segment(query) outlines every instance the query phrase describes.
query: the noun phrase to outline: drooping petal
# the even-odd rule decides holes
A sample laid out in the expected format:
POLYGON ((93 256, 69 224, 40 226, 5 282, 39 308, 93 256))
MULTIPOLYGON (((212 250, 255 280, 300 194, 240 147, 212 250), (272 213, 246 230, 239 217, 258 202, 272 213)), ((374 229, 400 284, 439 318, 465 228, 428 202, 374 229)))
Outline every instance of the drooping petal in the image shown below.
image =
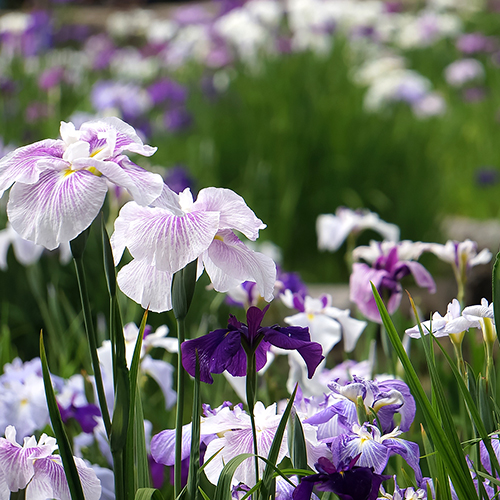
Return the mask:
MULTIPOLYGON (((61 500, 71 500, 69 488, 60 456, 55 455, 48 457, 39 459, 34 461, 34 474, 33 478, 28 485, 26 492, 26 500, 45 500, 48 498, 55 498, 61 500)), ((86 466, 85 462, 81 458, 74 457, 75 463, 82 486, 84 494, 86 500, 99 500, 101 496, 101 487, 100 482, 92 468, 86 466)))
POLYGON ((117 279, 118 286, 122 292, 137 303, 153 312, 163 312, 172 309, 171 294, 172 275, 165 271, 159 271, 154 267, 149 265, 144 261, 135 259, 125 266, 118 272, 117 279))
MULTIPOLYGON (((151 441, 151 453, 154 460, 158 463, 169 466, 175 465, 175 441, 176 429, 167 429, 155 435, 151 441)), ((182 426, 182 436, 181 457, 182 461, 190 456, 191 435, 192 425, 190 423, 182 426)))
POLYGON ((125 244, 134 258, 143 260, 150 265, 154 265, 159 271, 167 271, 172 274, 183 268, 190 262, 197 259, 209 246, 217 232, 219 217, 218 212, 194 212, 188 213, 181 217, 173 215, 164 209, 156 207, 141 207, 133 202, 129 202, 121 210, 119 216, 115 222, 115 233, 111 240, 115 253, 118 255, 125 244))
POLYGON ((391 454, 399 454, 403 459, 414 471, 417 484, 419 484, 422 479, 422 475, 419 464, 420 454, 418 444, 413 442, 397 438, 391 438, 385 439, 383 438, 383 444, 390 450, 391 454))
POLYGON ((343 310, 333 307, 326 307, 324 311, 326 315, 330 316, 340 323, 342 327, 342 331, 344 343, 344 350, 349 353, 353 351, 361 334, 364 330, 367 324, 365 321, 361 321, 351 317, 349 310, 343 310))
POLYGON ((423 265, 418 262, 412 261, 405 261, 404 263, 409 269, 415 280, 416 284, 420 287, 428 289, 430 293, 435 293, 436 289, 436 285, 434 280, 432 276, 423 265))
POLYGON ((64 143, 60 140, 43 140, 17 149, 0 159, 0 197, 14 182, 21 182, 25 184, 33 184, 37 182, 41 171, 48 168, 59 169, 68 167, 68 163, 62 159, 64 151, 64 143))
POLYGON ((246 281, 254 281, 257 285, 259 291, 266 301, 270 302, 273 297, 274 286, 276 279, 276 266, 273 260, 265 255, 251 250, 239 240, 231 230, 218 231, 217 236, 203 256, 203 262, 206 270, 216 290, 220 292, 226 292, 239 283, 246 281))
POLYGON ((373 294, 370 284, 371 281, 379 291, 382 281, 387 274, 386 270, 376 270, 362 263, 353 263, 353 271, 350 277, 350 298, 358 307, 361 312, 370 320, 380 323, 381 319, 373 294))
POLYGON ((40 175, 39 181, 33 185, 17 183, 12 187, 7 208, 9 219, 14 229, 24 238, 30 240, 51 250, 56 248, 61 243, 71 241, 90 225, 98 214, 108 189, 104 178, 96 176, 87 171, 71 171, 67 173, 55 171, 47 171, 40 175))
POLYGON ((255 216, 254 212, 249 208, 243 198, 231 190, 222 188, 209 187, 201 190, 194 205, 196 207, 203 207, 203 210, 220 212, 220 223, 219 227, 221 230, 228 229, 234 229, 241 232, 249 239, 253 241, 257 239, 259 230, 266 228, 265 224, 255 216))
MULTIPOLYGON (((181 347, 182 351, 182 363, 185 369, 191 376, 195 377, 196 353, 198 354, 200 369, 200 380, 206 383, 214 383, 210 373, 222 373, 233 360, 241 349, 242 352, 240 332, 224 329, 220 329, 211 332, 201 337, 183 342, 181 347)), ((246 355, 242 369, 246 370, 246 355)))
POLYGON ((283 349, 296 350, 303 358, 308 368, 308 377, 311 378, 320 362, 324 359, 322 352, 322 348, 320 344, 300 339, 304 329, 299 327, 292 327, 282 328, 278 327, 273 329, 266 329, 264 339, 271 344, 283 349))

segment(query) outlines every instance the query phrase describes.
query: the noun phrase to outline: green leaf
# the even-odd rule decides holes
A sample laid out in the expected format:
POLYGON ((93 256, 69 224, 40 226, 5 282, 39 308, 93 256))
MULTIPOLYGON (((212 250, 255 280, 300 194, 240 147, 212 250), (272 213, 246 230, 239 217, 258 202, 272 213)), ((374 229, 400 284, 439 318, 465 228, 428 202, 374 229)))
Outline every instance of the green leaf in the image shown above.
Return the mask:
POLYGON ((198 487, 199 492, 203 498, 203 500, 210 500, 210 499, 203 489, 200 487, 198 487))
MULTIPOLYGON (((376 288, 372 283, 372 290, 384 325, 394 348, 404 368, 407 382, 413 396, 423 412, 429 435, 449 474, 460 500, 470 500, 478 498, 470 473, 453 424, 450 427, 450 413, 433 363, 429 364, 429 369, 440 411, 442 411, 443 422, 441 422, 428 399, 412 364, 409 359, 396 330, 382 300, 376 288), (456 443, 458 441, 459 448, 458 453, 456 443)), ((428 361, 429 355, 425 342, 423 343, 428 361)), ((422 339, 424 334, 419 323, 422 339)))
POLYGON ((274 490, 272 487, 273 481, 273 474, 280 450, 283 437, 286 427, 293 405, 298 386, 297 383, 280 421, 268 455, 268 462, 265 468, 262 479, 262 485, 259 494, 259 498, 263 500, 267 500, 274 490))
POLYGON ((42 371, 46 397, 52 427, 54 431, 68 484, 72 500, 85 500, 83 491, 71 448, 57 404, 51 381, 43 339, 43 335, 41 331, 40 336, 40 355, 42 367, 42 371))
MULTIPOLYGON (((492 279, 493 310, 494 314, 495 325, 500 325, 500 251, 496 256, 493 268, 492 279)), ((500 343, 500 328, 497 328, 497 337, 500 343)))
POLYGON ((164 498, 159 490, 152 488, 142 488, 138 490, 137 491, 135 495, 135 500, 164 500, 164 498))
POLYGON ((199 470, 200 466, 200 424, 201 410, 200 381, 200 369, 198 351, 196 351, 196 360, 194 386, 193 402, 192 423, 191 446, 187 488, 187 498, 190 500, 196 500, 198 496, 199 470))
POLYGON ((299 418, 296 413, 295 409, 293 408, 290 415, 288 429, 288 446, 290 453, 290 457, 293 467, 297 469, 303 469, 307 470, 308 466, 307 461, 307 452, 303 428, 299 418))
POLYGON ((243 461, 254 456, 253 454, 249 453, 245 453, 237 456, 228 461, 221 472, 216 488, 214 496, 214 500, 232 500, 232 491, 231 485, 233 476, 236 470, 243 461))
POLYGON ((172 304, 175 317, 177 320, 181 320, 185 318, 189 309, 194 293, 196 282, 197 261, 195 260, 188 264, 182 269, 174 274, 172 286, 172 304))
POLYGON ((129 422, 126 439, 125 467, 126 475, 125 479, 128 486, 129 495, 133 493, 136 488, 145 488, 150 486, 149 467, 147 459, 147 455, 144 430, 144 422, 141 399, 138 384, 138 378, 143 337, 149 311, 145 311, 140 325, 132 360, 129 374, 130 378, 130 395, 129 422))
POLYGON ((104 262, 104 267, 106 279, 109 295, 113 298, 116 294, 116 274, 113 255, 111 246, 109 236, 105 227, 104 218, 101 212, 101 227, 102 239, 104 262))

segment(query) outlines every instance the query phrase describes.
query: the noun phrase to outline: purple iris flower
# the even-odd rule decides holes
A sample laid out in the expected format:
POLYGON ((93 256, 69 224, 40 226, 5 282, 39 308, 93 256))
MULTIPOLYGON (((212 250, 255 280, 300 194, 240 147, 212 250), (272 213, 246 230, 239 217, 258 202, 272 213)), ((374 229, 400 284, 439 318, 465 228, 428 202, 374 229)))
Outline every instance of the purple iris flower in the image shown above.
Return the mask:
POLYGON ((354 465, 359 457, 359 455, 345 464, 339 464, 339 467, 335 467, 328 459, 321 457, 315 466, 319 473, 304 477, 293 493, 293 500, 310 500, 314 485, 321 491, 328 491, 332 492, 338 496, 340 500, 376 500, 382 482, 391 477, 374 473, 373 468, 367 467, 358 467, 354 465))
POLYGON ((227 329, 218 329, 202 337, 184 342, 181 347, 183 366, 190 375, 195 376, 196 352, 198 352, 200 368, 200 380, 207 383, 213 383, 211 373, 221 373, 226 370, 233 376, 245 376, 247 372, 247 352, 255 353, 257 371, 263 368, 267 360, 267 353, 272 345, 283 349, 297 350, 307 364, 309 379, 313 376, 315 370, 323 358, 321 345, 310 341, 310 336, 308 328, 296 327, 281 327, 277 325, 270 327, 262 327, 261 323, 269 305, 262 310, 254 306, 250 307, 247 312, 247 324, 241 323, 231 314, 227 329))
POLYGON ((172 132, 176 132, 185 130, 191 126, 193 119, 192 114, 183 107, 175 107, 177 108, 170 109, 166 111, 163 118, 163 122, 167 130, 172 132))
POLYGON ((282 294, 287 290, 289 290, 294 294, 296 294, 304 300, 308 292, 307 287, 301 278, 299 273, 295 272, 283 272, 278 266, 277 273, 277 281, 280 282, 279 293, 282 294))
POLYGON ((418 286, 427 288, 433 294, 437 288, 431 275, 420 263, 410 260, 400 260, 398 256, 398 246, 394 245, 387 253, 381 251, 379 256, 374 261, 371 267, 363 263, 354 263, 350 281, 350 298, 367 318, 381 324, 381 320, 370 283, 374 284, 386 304, 389 314, 395 313, 401 301, 403 289, 400 283, 400 279, 412 274, 418 286))
POLYGON ((101 413, 98 407, 94 404, 89 404, 82 406, 76 406, 72 403, 69 407, 65 408, 58 404, 63 422, 67 422, 70 418, 74 418, 80 425, 84 433, 92 433, 94 428, 98 424, 95 417, 100 417, 101 413))
POLYGON ((166 102, 170 105, 177 105, 184 104, 188 96, 188 92, 186 87, 168 78, 164 78, 153 83, 146 89, 152 101, 154 106, 166 102))

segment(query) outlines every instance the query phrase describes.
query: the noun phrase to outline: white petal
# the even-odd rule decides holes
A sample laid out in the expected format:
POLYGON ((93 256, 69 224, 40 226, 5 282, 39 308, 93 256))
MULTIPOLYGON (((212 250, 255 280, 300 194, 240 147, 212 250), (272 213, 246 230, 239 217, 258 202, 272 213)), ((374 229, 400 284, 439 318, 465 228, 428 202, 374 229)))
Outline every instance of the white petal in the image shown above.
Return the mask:
POLYGON ((158 271, 154 266, 149 266, 146 262, 135 259, 120 270, 117 276, 117 282, 122 292, 145 309, 149 308, 151 312, 162 312, 172 309, 171 296, 171 291, 172 275, 164 271, 158 271))
POLYGON ((164 209, 156 207, 141 207, 130 201, 122 209, 119 216, 115 222, 115 233, 112 239, 115 254, 119 254, 124 245, 128 248, 133 257, 137 259, 145 260, 147 264, 156 266, 158 270, 174 273, 183 268, 190 262, 198 258, 210 245, 217 231, 219 216, 218 212, 193 212, 180 217, 173 215, 164 209))
POLYGON ((32 184, 38 181, 39 177, 41 171, 47 168, 47 163, 51 164, 52 168, 61 168, 69 165, 62 158, 64 150, 64 143, 59 140, 43 140, 30 145, 19 148, 0 159, 0 196, 15 182, 21 182, 27 184, 32 184))
POLYGON ((165 399, 165 406, 168 411, 177 402, 177 396, 176 392, 173 388, 173 376, 174 368, 171 364, 159 359, 154 359, 147 355, 141 360, 141 369, 155 380, 161 389, 165 399))
POLYGON ((201 190, 193 207, 203 207, 203 210, 220 212, 220 216, 219 229, 234 229, 242 233, 251 240, 257 240, 260 229, 264 229, 266 226, 261 220, 257 218, 252 210, 247 205, 243 198, 229 189, 210 187, 201 190))
POLYGON ((205 268, 216 290, 220 292, 225 292, 244 281, 254 281, 257 285, 259 291, 266 301, 270 302, 273 297, 274 286, 276 279, 276 266, 273 260, 265 255, 258 252, 254 252, 247 247, 230 231, 225 230, 219 232, 216 238, 202 257, 205 268))
POLYGON ((32 185, 17 183, 11 190, 7 211, 12 227, 24 238, 30 240, 49 249, 54 249, 62 242, 67 242, 73 239, 92 223, 102 206, 107 190, 105 179, 94 175, 87 171, 75 171, 66 175, 62 172, 52 171, 46 171, 41 175, 38 184, 32 185))

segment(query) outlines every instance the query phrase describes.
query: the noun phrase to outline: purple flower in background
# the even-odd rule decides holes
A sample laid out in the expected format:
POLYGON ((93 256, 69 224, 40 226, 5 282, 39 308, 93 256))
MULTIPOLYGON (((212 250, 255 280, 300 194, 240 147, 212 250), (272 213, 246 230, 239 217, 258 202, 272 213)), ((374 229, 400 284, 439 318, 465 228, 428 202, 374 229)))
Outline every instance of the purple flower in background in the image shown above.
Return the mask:
POLYGON ((500 177, 500 173, 497 167, 490 166, 484 166, 477 169, 475 174, 476 184, 482 187, 492 186, 498 184, 500 177))
POLYGON ((429 272, 419 263, 412 260, 401 260, 398 254, 400 249, 398 244, 393 244, 388 252, 382 252, 382 245, 380 245, 380 254, 373 263, 371 267, 366 264, 357 262, 353 263, 353 271, 350 278, 350 298, 368 319, 380 323, 381 320, 370 283, 374 284, 385 303, 389 314, 395 313, 401 301, 403 289, 400 283, 400 279, 412 274, 418 286, 427 288, 431 294, 437 289, 435 283, 429 272))
POLYGON ((132 127, 117 118, 106 118, 84 123, 77 131, 72 123, 61 122, 61 139, 55 140, 47 139, 17 149, 0 160, 0 195, 12 185, 7 210, 8 216, 13 228, 24 238, 51 249, 56 248, 60 243, 72 240, 90 225, 100 211, 108 189, 108 181, 127 189, 138 203, 147 205, 160 195, 164 185, 161 176, 148 172, 131 162, 123 152, 128 151, 150 157, 157 149, 142 143, 132 127))
POLYGON ((278 265, 277 282, 277 286, 279 294, 284 294, 288 289, 292 294, 296 294, 304 300, 308 292, 307 286, 302 280, 299 273, 295 272, 283 272, 278 265))
POLYGON ((168 78, 163 78, 163 79, 156 81, 147 88, 148 93, 154 106, 158 105, 165 102, 170 106, 184 104, 187 98, 188 94, 186 87, 168 78))
POLYGON ((462 96, 465 102, 479 102, 485 99, 487 92, 485 88, 478 86, 473 87, 463 89, 462 96))
POLYGON ((49 68, 42 72, 38 79, 38 85, 41 90, 47 91, 52 88, 59 85, 63 81, 64 77, 64 68, 58 66, 54 66, 56 67, 49 68))
POLYGON ((175 167, 169 168, 164 176, 165 183, 169 186, 171 190, 178 194, 185 190, 187 188, 192 188, 194 183, 192 177, 191 177, 187 168, 181 165, 176 165, 175 167))
POLYGON ((167 129, 172 132, 182 131, 190 127, 193 120, 190 112, 186 109, 182 107, 175 107, 177 108, 170 109, 165 112, 163 121, 166 128, 167 129))
POLYGON ((310 336, 307 328, 295 327, 281 327, 277 325, 270 327, 260 326, 269 305, 263 310, 253 306, 247 310, 247 324, 239 322, 234 316, 230 316, 227 329, 219 329, 199 338, 187 341, 182 344, 182 363, 187 372, 195 376, 196 352, 198 353, 200 366, 200 378, 202 382, 213 383, 211 373, 221 373, 226 370, 233 376, 245 376, 247 372, 247 351, 255 353, 257 371, 263 368, 267 360, 267 353, 272 345, 283 349, 297 350, 307 364, 309 379, 313 375, 316 368, 323 358, 321 345, 310 341, 310 336))
POLYGON ((456 45, 457 49, 463 53, 468 55, 477 53, 482 52, 490 52, 494 50, 497 44, 495 39, 486 36, 478 32, 473 33, 469 33, 461 35, 456 41, 456 45))
POLYGON ((319 473, 304 477, 293 493, 293 500, 310 500, 314 486, 320 491, 327 491, 332 492, 339 497, 340 500, 377 500, 379 489, 383 481, 391 477, 375 473, 372 468, 355 466, 359 456, 341 463, 336 468, 328 459, 321 457, 315 466, 319 473))

